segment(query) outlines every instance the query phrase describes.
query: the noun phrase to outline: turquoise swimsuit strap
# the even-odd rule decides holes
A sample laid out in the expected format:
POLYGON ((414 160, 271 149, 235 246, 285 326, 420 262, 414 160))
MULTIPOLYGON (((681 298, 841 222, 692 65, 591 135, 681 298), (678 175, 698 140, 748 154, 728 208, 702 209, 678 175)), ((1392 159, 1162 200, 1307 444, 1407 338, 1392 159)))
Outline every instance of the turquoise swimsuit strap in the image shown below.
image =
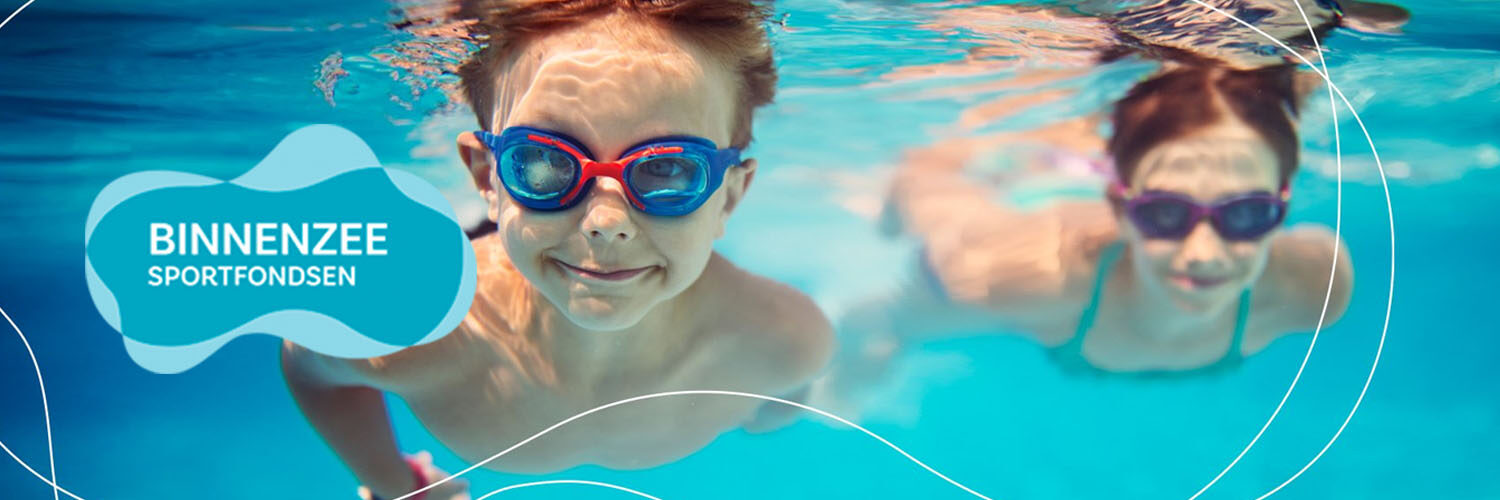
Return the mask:
POLYGON ((1111 271, 1123 252, 1124 247, 1123 242, 1116 241, 1105 247, 1101 254, 1092 287, 1090 299, 1080 318, 1074 334, 1068 343, 1075 343, 1081 346, 1085 334, 1091 329, 1097 315, 1106 281, 1111 271))
POLYGON ((1224 358, 1228 359, 1238 359, 1242 358, 1242 345, 1252 305, 1251 288, 1247 286, 1240 294, 1235 326, 1229 351, 1224 358))
MULTIPOLYGON (((1056 349, 1074 352, 1082 360, 1082 347, 1086 334, 1092 327, 1096 319, 1106 281, 1111 271, 1122 255, 1124 247, 1123 242, 1117 241, 1107 246, 1101 253, 1089 301, 1081 315, 1074 334, 1065 344, 1056 349)), ((1247 287, 1240 294, 1233 334, 1229 351, 1224 359, 1242 359, 1241 348, 1252 305, 1251 288, 1247 287)))

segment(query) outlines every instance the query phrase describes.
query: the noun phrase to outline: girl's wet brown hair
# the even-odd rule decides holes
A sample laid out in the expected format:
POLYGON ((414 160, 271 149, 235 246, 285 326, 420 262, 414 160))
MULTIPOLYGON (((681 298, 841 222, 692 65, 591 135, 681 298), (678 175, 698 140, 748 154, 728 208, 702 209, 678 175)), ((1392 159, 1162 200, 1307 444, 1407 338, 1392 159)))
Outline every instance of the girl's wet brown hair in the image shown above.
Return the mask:
POLYGON ((766 29, 771 7, 767 2, 752 0, 467 0, 459 8, 459 17, 470 20, 470 36, 482 43, 483 48, 471 56, 458 70, 464 95, 478 116, 481 127, 489 128, 487 109, 493 109, 495 96, 494 75, 510 61, 527 41, 615 13, 633 14, 697 44, 729 62, 741 81, 731 141, 733 146, 745 148, 751 140, 751 124, 754 110, 773 101, 777 76, 766 29))
POLYGON ((1295 125, 1298 109, 1295 66, 1286 65, 1250 70, 1235 70, 1207 64, 1174 68, 1137 84, 1116 104, 1113 114, 1114 133, 1106 146, 1114 162, 1117 179, 1123 185, 1130 183, 1142 157, 1153 148, 1165 142, 1180 138, 1231 117, 1245 123, 1262 137, 1276 155, 1280 182, 1287 183, 1297 168, 1299 143, 1295 125))

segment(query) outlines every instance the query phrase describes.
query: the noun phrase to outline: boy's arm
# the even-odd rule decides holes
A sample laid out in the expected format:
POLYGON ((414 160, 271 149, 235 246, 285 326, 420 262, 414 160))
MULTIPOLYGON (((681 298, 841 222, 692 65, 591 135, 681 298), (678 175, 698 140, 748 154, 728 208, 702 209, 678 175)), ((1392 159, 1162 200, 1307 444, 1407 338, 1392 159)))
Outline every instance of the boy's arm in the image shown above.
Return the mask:
MULTIPOLYGON (((793 423, 800 415, 802 410, 797 407, 776 402, 767 401, 760 406, 751 420, 745 423, 744 428, 748 433, 765 433, 777 430, 793 423)), ((782 399, 805 404, 810 391, 810 386, 805 386, 789 394, 778 396, 782 399)))
POLYGON ((382 392, 363 383, 361 376, 344 361, 320 355, 286 341, 282 348, 281 364, 284 376, 294 400, 313 427, 363 484, 381 498, 392 499, 410 492, 418 486, 412 470, 405 461, 395 440, 382 392))
MULTIPOLYGON (((759 334, 767 337, 769 349, 766 359, 771 363, 765 373, 771 386, 777 388, 773 395, 781 399, 798 403, 806 403, 810 390, 811 381, 826 368, 833 355, 834 334, 832 325, 822 311, 809 297, 785 285, 764 280, 755 280, 766 286, 763 295, 769 301, 751 309, 781 321, 759 334)), ((743 426, 747 432, 758 433, 771 432, 793 423, 801 414, 802 410, 796 406, 766 400, 743 426)))

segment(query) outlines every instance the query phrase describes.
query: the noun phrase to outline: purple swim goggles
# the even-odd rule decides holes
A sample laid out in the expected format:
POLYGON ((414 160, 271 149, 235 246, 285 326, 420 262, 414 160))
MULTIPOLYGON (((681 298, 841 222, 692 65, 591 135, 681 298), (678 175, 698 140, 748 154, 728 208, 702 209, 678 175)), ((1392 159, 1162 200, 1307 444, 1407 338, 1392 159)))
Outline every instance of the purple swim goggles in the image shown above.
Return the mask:
POLYGON ((1155 239, 1182 239, 1192 232, 1199 222, 1206 218, 1225 241, 1250 241, 1259 239, 1278 227, 1284 221, 1289 195, 1289 188, 1283 187, 1279 195, 1264 191, 1234 195, 1217 200, 1209 204, 1203 204, 1184 194, 1164 191, 1147 191, 1134 196, 1126 195, 1124 186, 1115 183, 1110 189, 1124 200, 1125 214, 1144 236, 1155 239))

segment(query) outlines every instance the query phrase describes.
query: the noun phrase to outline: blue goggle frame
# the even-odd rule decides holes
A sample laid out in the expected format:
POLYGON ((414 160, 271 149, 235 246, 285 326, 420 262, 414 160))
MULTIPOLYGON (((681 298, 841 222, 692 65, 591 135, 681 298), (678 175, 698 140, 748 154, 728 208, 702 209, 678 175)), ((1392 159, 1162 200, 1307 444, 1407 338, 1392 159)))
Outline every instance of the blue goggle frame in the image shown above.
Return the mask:
POLYGON ((524 126, 513 126, 496 134, 479 130, 475 134, 496 156, 494 165, 502 184, 514 201, 530 209, 540 211, 558 211, 570 209, 583 199, 597 177, 611 177, 621 183, 631 204, 644 213, 660 216, 681 216, 695 211, 718 189, 728 168, 741 164, 741 150, 735 147, 719 148, 709 139, 693 136, 670 136, 648 140, 631 147, 617 160, 604 162, 595 160, 591 152, 577 140, 559 132, 524 126), (571 182, 561 189, 539 192, 516 177, 523 174, 507 167, 504 158, 517 147, 534 147, 563 154, 571 163, 571 182), (691 189, 673 192, 670 201, 658 201, 653 193, 643 192, 634 181, 635 167, 660 158, 678 158, 688 160, 704 178, 691 189))

